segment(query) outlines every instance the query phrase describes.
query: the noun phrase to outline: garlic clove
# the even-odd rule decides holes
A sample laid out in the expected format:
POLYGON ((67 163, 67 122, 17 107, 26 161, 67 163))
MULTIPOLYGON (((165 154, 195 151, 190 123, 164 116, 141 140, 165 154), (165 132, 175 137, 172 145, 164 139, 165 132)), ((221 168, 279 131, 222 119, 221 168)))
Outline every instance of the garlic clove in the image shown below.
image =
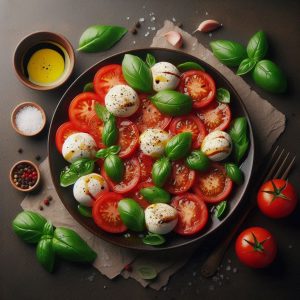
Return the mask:
POLYGON ((193 33, 197 32, 198 31, 207 33, 215 30, 222 26, 218 21, 209 19, 211 20, 206 20, 200 23, 198 27, 193 33))
POLYGON ((166 33, 165 32, 164 36, 169 43, 176 48, 181 48, 183 43, 182 35, 179 33, 175 31, 170 31, 166 33))

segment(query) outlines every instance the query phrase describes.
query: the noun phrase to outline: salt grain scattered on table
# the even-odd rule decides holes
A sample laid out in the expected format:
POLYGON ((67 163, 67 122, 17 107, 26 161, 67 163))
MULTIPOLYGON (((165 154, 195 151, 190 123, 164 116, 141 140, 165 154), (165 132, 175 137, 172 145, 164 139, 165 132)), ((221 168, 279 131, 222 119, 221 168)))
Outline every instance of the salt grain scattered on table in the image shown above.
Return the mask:
POLYGON ((174 16, 172 19, 173 22, 176 22, 176 20, 174 16))
POLYGON ((149 36, 150 32, 146 32, 144 36, 146 37, 149 36))
POLYGON ((144 22, 145 20, 145 18, 141 18, 140 17, 139 22, 144 22))
POLYGON ((226 271, 230 271, 231 270, 231 266, 229 265, 227 266, 226 267, 226 271))
POLYGON ((192 273, 193 277, 196 277, 197 273, 195 272, 192 273))
POLYGON ((209 37, 212 37, 212 33, 209 33, 209 37))
POLYGON ((153 22, 157 19, 153 16, 154 17, 151 17, 150 21, 153 22))
POLYGON ((237 268, 233 268, 232 272, 233 270, 233 273, 237 273, 238 271, 238 269, 237 268))

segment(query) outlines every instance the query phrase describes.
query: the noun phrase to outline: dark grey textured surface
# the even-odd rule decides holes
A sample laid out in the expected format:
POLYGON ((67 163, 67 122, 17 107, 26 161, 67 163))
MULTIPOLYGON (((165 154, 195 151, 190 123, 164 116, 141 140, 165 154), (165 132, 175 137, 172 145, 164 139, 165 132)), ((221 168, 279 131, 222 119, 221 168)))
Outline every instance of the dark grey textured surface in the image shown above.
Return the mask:
MULTIPOLYGON (((196 254, 185 268, 178 272, 171 279, 167 289, 159 292, 143 288, 133 280, 118 279, 110 281, 92 268, 60 262, 53 276, 47 273, 37 264, 34 248, 20 241, 11 231, 11 221, 21 209, 19 205, 24 195, 17 192, 10 187, 7 174, 12 164, 19 159, 33 159, 37 154, 46 157, 46 134, 36 138, 28 139, 17 135, 10 126, 10 114, 14 106, 23 100, 35 101, 44 107, 49 121, 59 99, 67 86, 49 93, 32 91, 20 84, 15 76, 12 64, 13 51, 21 38, 34 31, 47 30, 61 33, 67 37, 75 48, 82 31, 91 24, 117 24, 129 27, 140 17, 147 18, 137 36, 129 34, 108 53, 112 53, 123 50, 150 45, 154 31, 147 37, 143 36, 151 25, 149 13, 154 12, 156 19, 152 26, 160 27, 165 19, 175 18, 184 25, 184 29, 190 32, 204 19, 213 18, 221 21, 225 26, 211 37, 199 33, 197 36, 206 46, 211 39, 231 39, 246 43, 249 37, 259 29, 265 30, 268 35, 270 46, 269 56, 277 62, 288 75, 290 88, 286 95, 271 95, 253 87, 287 116, 287 128, 279 143, 284 145, 292 152, 300 154, 300 104, 299 100, 300 90, 299 82, 300 66, 299 56, 300 42, 300 3, 296 1, 193 1, 95 1, 64 0, 40 1, 36 0, 16 1, 0 0, 0 35, 1 39, 0 62, 0 93, 1 117, 0 136, 1 194, 0 217, 1 221, 0 238, 0 299, 116 299, 133 297, 139 299, 228 299, 234 297, 242 299, 288 299, 299 298, 300 294, 299 284, 300 274, 299 208, 290 218, 278 221, 268 219, 257 212, 250 218, 245 226, 255 225, 264 226, 274 233, 279 245, 279 253, 276 261, 269 269, 257 271, 246 268, 238 263, 231 245, 221 272, 224 276, 221 287, 216 281, 201 279, 199 275, 199 259, 196 254), (237 267, 238 273, 232 273, 232 267, 237 267), (20 146, 24 151, 22 155, 17 152, 20 146), (227 265, 231 265, 231 271, 226 271, 227 265), (228 263, 228 257, 232 262, 228 263)), ((109 54, 107 53, 93 54, 77 53, 77 62, 73 79, 88 67, 109 54)), ((290 181, 294 183, 299 193, 299 165, 290 176, 290 181)))

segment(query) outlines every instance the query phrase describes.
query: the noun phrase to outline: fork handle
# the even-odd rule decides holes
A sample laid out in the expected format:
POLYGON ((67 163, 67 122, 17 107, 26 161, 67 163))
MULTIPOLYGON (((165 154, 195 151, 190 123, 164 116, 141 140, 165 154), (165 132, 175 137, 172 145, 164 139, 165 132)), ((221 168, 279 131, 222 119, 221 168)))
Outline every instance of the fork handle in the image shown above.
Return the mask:
POLYGON ((206 260, 201 269, 201 275, 208 278, 209 277, 213 276, 216 272, 230 243, 236 234, 240 227, 244 222, 249 214, 255 206, 254 203, 251 202, 244 212, 242 216, 231 230, 224 240, 220 243, 219 244, 209 256, 206 260))

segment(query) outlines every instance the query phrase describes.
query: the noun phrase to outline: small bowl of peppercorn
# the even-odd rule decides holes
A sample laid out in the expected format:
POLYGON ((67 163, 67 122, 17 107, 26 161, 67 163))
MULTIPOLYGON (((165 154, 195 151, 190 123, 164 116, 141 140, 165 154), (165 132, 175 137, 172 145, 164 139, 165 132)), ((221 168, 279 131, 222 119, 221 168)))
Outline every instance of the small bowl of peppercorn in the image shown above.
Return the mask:
POLYGON ((29 192, 34 190, 38 185, 40 181, 40 173, 38 168, 33 162, 26 160, 22 160, 14 164, 10 171, 10 181, 13 187, 18 190, 24 192, 29 192))

